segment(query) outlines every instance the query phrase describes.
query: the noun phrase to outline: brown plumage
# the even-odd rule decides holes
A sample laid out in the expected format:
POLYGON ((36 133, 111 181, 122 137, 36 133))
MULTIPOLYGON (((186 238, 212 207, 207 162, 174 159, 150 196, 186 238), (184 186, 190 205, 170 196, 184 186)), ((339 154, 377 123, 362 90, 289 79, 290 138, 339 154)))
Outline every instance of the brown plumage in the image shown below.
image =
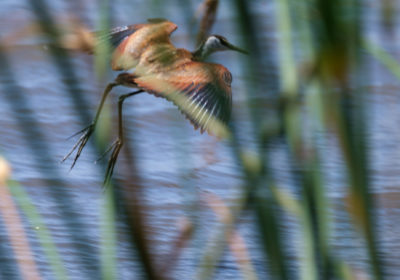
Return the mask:
POLYGON ((112 30, 108 38, 114 48, 111 64, 113 70, 129 70, 136 67, 130 81, 125 75, 124 83, 130 83, 132 87, 137 87, 149 93, 163 97, 175 103, 196 128, 200 128, 201 132, 206 131, 212 134, 218 134, 218 131, 213 131, 213 125, 217 120, 227 125, 231 110, 231 74, 223 65, 198 61, 192 53, 184 49, 178 49, 171 43, 169 38, 171 33, 178 27, 170 21, 156 21, 145 24, 132 25, 112 30), (171 96, 175 93, 182 94, 180 103, 171 96))
POLYGON ((119 85, 137 88, 136 92, 121 96, 119 103, 119 137, 113 146, 113 150, 106 176, 106 180, 111 176, 118 153, 122 145, 123 134, 122 123, 122 104, 125 98, 141 92, 147 92, 166 99, 172 101, 197 129, 222 137, 228 135, 226 126, 229 120, 231 111, 231 87, 232 77, 229 71, 222 65, 212 63, 202 62, 210 53, 227 49, 245 52, 230 44, 224 37, 217 35, 210 35, 195 52, 190 52, 184 49, 178 49, 170 41, 170 35, 178 27, 173 23, 167 20, 153 19, 147 23, 115 28, 105 36, 97 36, 97 44, 108 41, 112 47, 111 65, 113 70, 130 71, 120 74, 106 89, 96 115, 94 122, 82 131, 82 136, 64 160, 78 147, 73 165, 74 165, 87 141, 93 131, 104 102, 108 94, 113 87, 119 85))

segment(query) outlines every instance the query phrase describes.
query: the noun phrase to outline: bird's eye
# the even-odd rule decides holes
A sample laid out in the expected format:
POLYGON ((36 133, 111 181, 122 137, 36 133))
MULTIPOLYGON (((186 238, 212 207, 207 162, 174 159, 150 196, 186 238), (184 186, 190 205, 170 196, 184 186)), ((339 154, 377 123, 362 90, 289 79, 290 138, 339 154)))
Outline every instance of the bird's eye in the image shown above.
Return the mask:
POLYGON ((226 45, 228 43, 227 39, 223 37, 219 37, 220 41, 220 42, 222 45, 226 45))

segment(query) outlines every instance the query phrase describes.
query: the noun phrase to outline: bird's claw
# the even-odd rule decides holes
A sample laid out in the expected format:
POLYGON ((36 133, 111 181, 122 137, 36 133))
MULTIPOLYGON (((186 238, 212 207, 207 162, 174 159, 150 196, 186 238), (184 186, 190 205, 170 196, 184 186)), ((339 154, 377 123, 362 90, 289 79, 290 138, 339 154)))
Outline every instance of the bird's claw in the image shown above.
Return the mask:
POLYGON ((122 140, 118 138, 110 147, 107 151, 110 151, 112 148, 112 151, 108 164, 106 171, 104 182, 104 186, 111 179, 113 172, 118 156, 118 155, 123 144, 122 140))
POLYGON ((95 127, 95 123, 91 124, 80 131, 76 133, 72 136, 70 137, 73 137, 77 135, 82 134, 78 140, 69 152, 62 160, 63 163, 77 148, 77 151, 75 157, 71 166, 71 170, 73 168, 81 153, 93 132, 95 127))

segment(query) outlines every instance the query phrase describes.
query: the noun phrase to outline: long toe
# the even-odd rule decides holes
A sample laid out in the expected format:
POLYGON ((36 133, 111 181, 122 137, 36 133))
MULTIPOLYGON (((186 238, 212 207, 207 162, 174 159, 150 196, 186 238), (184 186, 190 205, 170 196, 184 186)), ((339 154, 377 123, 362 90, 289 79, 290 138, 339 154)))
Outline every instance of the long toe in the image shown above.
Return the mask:
POLYGON ((112 150, 113 150, 115 146, 117 141, 119 141, 118 139, 114 141, 102 154, 95 162, 96 163, 97 163, 103 160, 108 153, 112 150))
POLYGON ((73 168, 77 161, 83 149, 88 141, 94 130, 94 125, 92 124, 75 134, 76 135, 83 133, 82 134, 78 140, 69 152, 63 159, 62 162, 63 162, 72 155, 75 150, 77 151, 75 157, 71 166, 71 170, 73 168))
POLYGON ((107 182, 108 183, 112 176, 114 169, 118 156, 118 155, 123 144, 121 140, 119 139, 117 139, 113 144, 112 154, 111 154, 106 171, 104 182, 104 184, 105 186, 107 182))

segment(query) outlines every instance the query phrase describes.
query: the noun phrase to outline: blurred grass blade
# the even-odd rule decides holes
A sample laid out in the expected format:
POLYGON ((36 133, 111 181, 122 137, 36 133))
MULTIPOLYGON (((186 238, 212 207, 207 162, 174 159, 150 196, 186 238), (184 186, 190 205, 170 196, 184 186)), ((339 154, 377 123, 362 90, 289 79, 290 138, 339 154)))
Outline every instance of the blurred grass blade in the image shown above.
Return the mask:
POLYGON ((378 45, 373 43, 373 42, 367 40, 363 40, 363 45, 368 52, 380 62, 395 76, 399 79, 400 79, 400 65, 397 59, 386 51, 378 46, 378 45))
MULTIPOLYGON (((106 40, 100 44, 95 44, 95 51, 96 55, 94 57, 94 65, 97 76, 100 79, 104 78, 105 75, 108 71, 110 62, 111 46, 109 40, 106 40)), ((97 24, 97 28, 99 31, 99 37, 103 37, 107 38, 106 36, 110 31, 111 17, 110 12, 111 11, 110 6, 110 2, 107 0, 101 0, 100 2, 98 14, 99 14, 99 20, 97 24)))
POLYGON ((260 75, 259 71, 265 67, 265 61, 272 70, 277 66, 272 63, 274 54, 266 45, 261 43, 258 39, 260 27, 260 22, 252 15, 250 1, 236 0, 235 7, 237 12, 239 27, 245 42, 245 48, 250 52, 250 56, 245 60, 243 73, 247 78, 245 99, 248 111, 251 120, 249 124, 252 130, 253 142, 247 142, 243 146, 239 140, 239 127, 233 126, 232 131, 233 131, 232 144, 234 155, 242 169, 245 182, 245 186, 242 199, 247 203, 251 203, 252 210, 256 218, 256 225, 269 267, 268 272, 272 279, 290 279, 288 260, 285 249, 281 227, 282 218, 281 213, 274 196, 271 193, 270 187, 274 185, 271 178, 266 179, 271 172, 265 161, 266 157, 264 155, 267 151, 259 146, 266 146, 270 139, 269 137, 277 134, 275 129, 269 129, 275 126, 268 126, 268 131, 264 133, 260 128, 263 123, 261 117, 266 111, 257 110, 257 107, 252 106, 253 99, 258 96, 259 91, 263 93, 265 98, 266 91, 273 85, 276 84, 276 80, 267 76, 263 77, 264 83, 257 79, 260 75), (250 148, 254 141, 255 147, 250 148), (264 138, 264 134, 269 136, 264 138))
POLYGON ((55 279, 68 279, 66 271, 61 258, 57 251, 57 249, 49 231, 44 223, 42 218, 31 201, 28 195, 22 187, 15 181, 9 180, 8 184, 12 193, 18 204, 18 205, 28 219, 32 227, 36 229, 35 232, 38 238, 38 240, 44 252, 47 257, 47 262, 49 263, 50 267, 54 274, 55 279))
POLYGON ((209 239, 207 243, 204 247, 203 254, 199 262, 197 271, 194 279, 203 280, 213 279, 213 276, 215 271, 216 265, 222 256, 224 250, 227 244, 226 241, 226 236, 230 234, 234 226, 237 215, 241 210, 243 206, 242 203, 235 204, 235 209, 231 209, 234 213, 229 219, 218 225, 215 229, 215 231, 209 239))
POLYGON ((290 279, 287 263, 286 252, 284 249, 284 245, 287 240, 284 240, 280 226, 282 214, 281 215, 280 210, 269 189, 268 191, 269 185, 263 186, 263 190, 259 189, 253 203, 256 217, 257 219, 257 225, 263 244, 264 249, 268 257, 269 273, 272 279, 290 279))
POLYGON ((301 210, 301 206, 299 202, 288 193, 285 191, 275 186, 271 186, 271 190, 274 195, 276 200, 280 205, 283 209, 292 215, 297 216, 300 214, 301 210))
MULTIPOLYGON (((301 133, 302 124, 300 119, 302 119, 299 102, 296 102, 296 95, 298 95, 298 85, 296 63, 294 59, 294 54, 292 38, 293 34, 289 4, 287 0, 276 0, 278 14, 276 19, 279 35, 278 46, 280 77, 280 87, 284 107, 283 114, 285 130, 288 133, 286 137, 290 147, 290 151, 293 155, 291 159, 300 164, 302 161, 302 152, 304 148, 301 133)), ((312 207, 313 200, 308 196, 312 195, 312 190, 308 191, 306 189, 310 189, 309 182, 304 180, 305 174, 300 174, 300 178, 303 178, 299 182, 303 188, 300 221, 303 232, 303 246, 298 250, 303 251, 303 256, 300 257, 301 277, 306 280, 318 279, 317 254, 317 247, 315 238, 317 234, 313 225, 313 214, 310 210, 312 207)))
MULTIPOLYGON (((257 280, 257 277, 248 253, 245 242, 243 238, 237 230, 233 229, 229 232, 227 232, 226 239, 228 243, 231 253, 235 258, 239 268, 242 272, 243 275, 243 279, 253 280, 257 280)), ((230 213, 229 208, 224 203, 217 195, 210 193, 205 193, 204 199, 207 204, 213 211, 217 217, 219 223, 224 223, 233 220, 232 213, 230 213)))
POLYGON ((330 101, 327 108, 333 121, 329 123, 336 130, 337 136, 347 169, 347 173, 350 186, 349 190, 351 202, 349 210, 362 232, 366 241, 368 255, 371 262, 371 274, 376 279, 383 279, 381 260, 378 250, 378 243, 376 225, 375 205, 371 190, 367 142, 366 96, 369 92, 360 90, 366 76, 370 74, 360 53, 361 41, 361 16, 360 1, 352 1, 348 3, 339 5, 321 1, 321 6, 325 7, 325 21, 326 25, 330 24, 331 32, 324 46, 336 61, 325 60, 327 70, 322 78, 326 83, 338 85, 338 89, 328 95, 330 101), (345 20, 337 15, 337 11, 350 12, 351 17, 345 20), (341 55, 335 58, 337 51, 341 51, 341 55), (356 86, 356 90, 350 90, 356 86))
POLYGON ((378 252, 378 247, 376 233, 375 207, 374 203, 373 194, 371 194, 368 172, 368 166, 366 146, 366 134, 364 123, 365 118, 364 111, 362 107, 364 101, 355 96, 358 100, 358 106, 350 111, 349 97, 342 97, 346 99, 340 100, 341 110, 338 115, 339 131, 339 135, 348 171, 350 186, 350 206, 349 210, 358 225, 363 233, 366 240, 368 252, 372 267, 372 275, 377 279, 382 279, 382 274, 381 261, 378 252))
POLYGON ((211 29, 214 24, 216 15, 218 8, 219 0, 203 0, 203 1, 199 9, 200 9, 199 14, 202 14, 200 24, 199 31, 197 35, 197 45, 200 45, 201 41, 202 43, 210 33, 211 29))
POLYGON ((4 228, 9 241, 21 274, 22 278, 39 280, 40 277, 37 265, 34 259, 34 256, 29 243, 26 232, 23 226, 22 220, 15 204, 9 188, 7 185, 7 181, 11 175, 11 168, 7 161, 2 157, 0 155, 0 217, 5 227, 4 228))
MULTIPOLYGON (((63 219, 60 220, 66 225, 66 229, 68 233, 76 242, 71 244, 77 254, 80 252, 90 253, 93 249, 89 245, 91 240, 85 231, 79 235, 73 234, 73 228, 78 227, 84 227, 80 216, 74 213, 70 195, 63 186, 65 186, 65 182, 61 178, 60 170, 56 167, 57 165, 52 152, 52 147, 49 143, 37 121, 36 115, 25 97, 23 88, 18 85, 17 78, 13 71, 10 61, 10 56, 6 55, 0 44, 0 72, 1 86, 6 102, 12 107, 11 115, 15 120, 18 128, 21 133, 24 143, 28 148, 35 162, 34 168, 42 175, 41 180, 43 186, 49 189, 48 193, 50 197, 56 201, 63 219), (57 192, 53 190, 57 187, 57 192), (20 114, 23 110, 24 114, 20 114)), ((82 266, 86 266, 88 262, 79 262, 82 266)), ((95 253, 89 256, 95 258, 95 253)), ((91 276, 97 271, 93 270, 91 276)))
POLYGON ((292 27, 290 15, 290 11, 289 4, 287 0, 276 0, 277 10, 277 14, 276 18, 279 37, 278 42, 278 50, 280 77, 280 82, 281 90, 282 94, 289 97, 294 95, 297 93, 298 87, 296 64, 294 60, 293 44, 292 39, 292 27))
POLYGON ((103 188, 105 188, 103 199, 103 204, 101 207, 102 211, 101 216, 101 234, 100 253, 102 280, 108 280, 117 279, 117 248, 116 225, 116 221, 114 200, 113 196, 114 194, 112 190, 113 186, 109 184, 103 188))

